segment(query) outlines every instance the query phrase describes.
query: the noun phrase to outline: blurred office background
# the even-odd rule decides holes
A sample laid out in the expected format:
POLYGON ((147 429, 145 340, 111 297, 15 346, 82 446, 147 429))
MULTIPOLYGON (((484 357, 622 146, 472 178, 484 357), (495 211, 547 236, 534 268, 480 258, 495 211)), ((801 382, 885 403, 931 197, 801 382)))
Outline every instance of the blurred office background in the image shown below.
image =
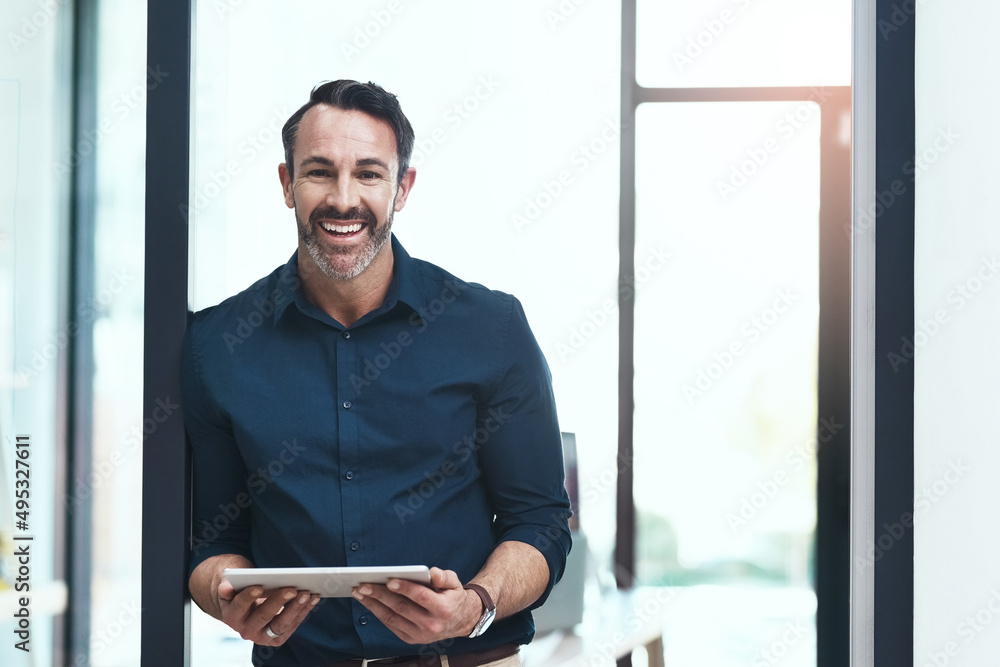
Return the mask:
MULTIPOLYGON (((276 167, 283 160, 279 128, 319 81, 337 78, 372 80, 397 94, 416 131, 416 189, 393 229, 410 253, 520 298, 552 369, 563 431, 576 434, 581 530, 587 535, 587 601, 619 585, 681 587, 668 612, 667 665, 748 664, 780 650, 782 666, 816 665, 817 454, 830 441, 846 442, 848 415, 819 413, 821 193, 822 151, 848 151, 850 111, 834 93, 851 84, 851 3, 846 0, 685 2, 638 1, 635 37, 635 80, 645 88, 691 90, 693 101, 644 103, 632 118, 622 118, 622 10, 620 2, 590 1, 478 3, 375 0, 355 3, 202 1, 195 2, 189 271, 191 308, 212 306, 287 260, 296 243, 294 219, 282 201, 276 167), (619 299, 634 290, 634 459, 625 464, 633 479, 635 568, 623 574, 613 555, 625 529, 616 519, 619 458, 619 299), (619 269, 620 136, 635 123, 634 284, 621 284, 619 269), (740 99, 698 93, 715 88, 742 91, 740 99), (795 100, 751 90, 799 89, 795 100), (788 624, 806 629, 788 643, 788 624)), ((145 149, 147 92, 175 74, 146 59, 146 4, 121 0, 10 0, 2 18, 0 226, 0 533, 8 588, 13 572, 15 434, 30 434, 33 613, 30 655, 0 643, 2 665, 137 665, 141 609, 157 602, 140 598, 141 444, 155 424, 142 422, 143 312, 158 305, 143 302, 145 149)), ((196 609, 192 621, 195 665, 248 665, 249 650, 196 609)), ((11 638, 14 626, 4 608, 0 636, 11 638)))

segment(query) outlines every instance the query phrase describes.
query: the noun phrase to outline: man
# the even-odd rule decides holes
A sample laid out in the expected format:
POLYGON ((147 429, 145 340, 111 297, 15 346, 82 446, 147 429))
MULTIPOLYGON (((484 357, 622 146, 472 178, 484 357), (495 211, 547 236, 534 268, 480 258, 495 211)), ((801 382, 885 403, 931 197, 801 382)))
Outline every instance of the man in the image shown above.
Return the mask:
POLYGON ((190 592, 200 607, 254 642, 254 665, 361 665, 363 659, 396 658, 379 664, 450 665, 519 665, 516 649, 534 635, 529 609, 541 604, 562 572, 570 542, 559 433, 548 369, 516 298, 459 280, 436 266, 411 258, 390 232, 394 213, 403 210, 416 178, 408 164, 415 136, 395 97, 376 85, 341 80, 321 85, 283 127, 285 161, 278 169, 286 205, 294 210, 299 232, 298 249, 289 262, 238 295, 193 316, 183 348, 184 412, 194 458, 193 539, 190 592), (432 587, 400 580, 357 588, 353 598, 319 599, 305 590, 235 590, 222 574, 226 567, 409 565, 431 565, 432 587))

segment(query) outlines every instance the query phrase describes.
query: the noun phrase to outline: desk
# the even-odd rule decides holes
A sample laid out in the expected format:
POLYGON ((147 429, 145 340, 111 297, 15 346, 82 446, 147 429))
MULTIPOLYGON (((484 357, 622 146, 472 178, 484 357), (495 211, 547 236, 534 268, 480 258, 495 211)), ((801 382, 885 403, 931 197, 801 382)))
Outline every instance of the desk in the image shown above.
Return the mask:
POLYGON ((614 592, 603 597, 588 596, 583 622, 575 628, 575 633, 554 633, 536 638, 532 644, 522 648, 526 667, 614 667, 615 660, 644 645, 650 653, 650 665, 778 665, 782 667, 817 667, 815 618, 816 598, 814 591, 806 587, 701 585, 669 588, 640 588, 630 593, 614 592))
POLYGON ((649 655, 649 667, 664 667, 663 633, 670 601, 678 594, 676 588, 639 588, 630 592, 614 591, 604 595, 598 605, 591 605, 585 610, 583 622, 573 630, 553 632, 535 639, 530 645, 523 647, 521 655, 524 667, 614 667, 617 659, 631 654, 636 647, 645 647, 649 655))

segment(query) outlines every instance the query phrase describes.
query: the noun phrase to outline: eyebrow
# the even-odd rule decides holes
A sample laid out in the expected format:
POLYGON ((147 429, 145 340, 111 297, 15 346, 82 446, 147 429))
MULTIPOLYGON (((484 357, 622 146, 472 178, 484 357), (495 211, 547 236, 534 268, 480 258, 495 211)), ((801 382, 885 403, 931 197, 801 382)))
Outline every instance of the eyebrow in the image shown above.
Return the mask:
POLYGON ((333 166, 333 162, 325 157, 319 156, 311 156, 306 158, 301 161, 299 166, 304 167, 310 164, 321 164, 325 166, 333 166))
POLYGON ((389 171, 389 165, 380 159, 376 158, 365 158, 357 161, 355 165, 359 167, 368 166, 377 166, 381 167, 387 171, 389 171))
MULTIPOLYGON (((299 167, 303 168, 311 164, 319 164, 330 167, 335 166, 333 162, 327 158, 322 156, 314 155, 306 158, 301 161, 299 167)), ((356 161, 355 167, 377 166, 381 167, 387 171, 391 168, 383 160, 376 158, 364 158, 356 161)))

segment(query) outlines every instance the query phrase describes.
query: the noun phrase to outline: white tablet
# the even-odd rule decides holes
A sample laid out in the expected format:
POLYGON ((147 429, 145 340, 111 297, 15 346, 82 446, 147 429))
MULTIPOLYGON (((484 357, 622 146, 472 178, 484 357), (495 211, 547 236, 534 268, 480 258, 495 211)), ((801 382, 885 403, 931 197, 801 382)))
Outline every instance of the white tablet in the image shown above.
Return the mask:
POLYGON ((431 581, 428 566, 411 566, 341 567, 263 568, 227 568, 224 572, 225 577, 237 591, 256 585, 261 586, 264 590, 288 587, 317 593, 322 597, 350 597, 353 589, 364 583, 384 584, 390 579, 403 579, 429 585, 431 581))

